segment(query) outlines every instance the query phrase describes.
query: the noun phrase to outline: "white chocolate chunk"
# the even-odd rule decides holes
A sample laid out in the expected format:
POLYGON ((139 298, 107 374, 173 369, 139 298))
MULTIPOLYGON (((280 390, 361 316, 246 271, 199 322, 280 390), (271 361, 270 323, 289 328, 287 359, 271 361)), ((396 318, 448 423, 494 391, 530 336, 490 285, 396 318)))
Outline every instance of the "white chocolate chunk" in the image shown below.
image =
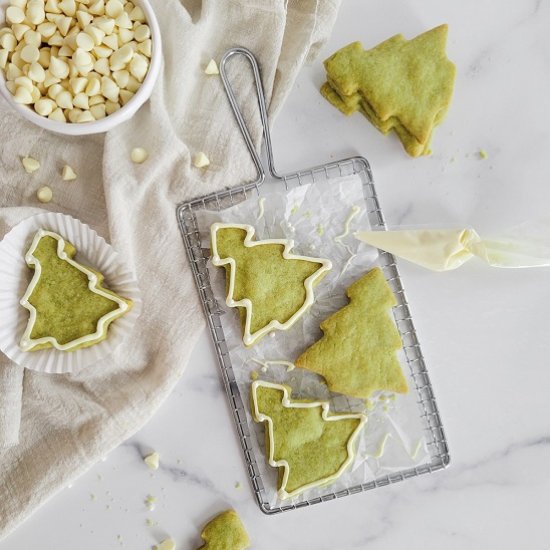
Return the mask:
POLYGON ((174 541, 172 540, 174 539, 166 539, 153 547, 154 550, 176 550, 176 546, 174 541))
POLYGON ((113 102, 118 101, 120 88, 112 79, 104 75, 101 80, 101 93, 109 100, 113 102))
POLYGON ((17 44, 17 39, 15 35, 10 33, 4 33, 0 38, 0 46, 5 49, 9 52, 15 51, 17 44))
POLYGON ((97 96, 101 91, 101 82, 99 79, 95 78, 89 78, 87 82, 86 88, 85 91, 86 95, 90 96, 97 96))
POLYGON ((16 86, 26 88, 31 94, 34 86, 31 79, 26 76, 21 76, 17 78, 16 78, 14 82, 15 82, 16 86))
POLYGON ((112 73, 112 76, 114 80, 121 89, 126 89, 126 88, 128 84, 130 75, 128 71, 126 70, 120 70, 112 73))
POLYGON ((28 105, 33 103, 33 99, 30 91, 24 87, 18 86, 15 91, 14 98, 15 102, 21 104, 28 105))
POLYGON ((52 55, 50 58, 49 70, 52 75, 58 78, 63 79, 67 78, 69 74, 69 65, 64 61, 52 55))
POLYGON ((6 10, 6 22, 13 24, 17 24, 22 23, 25 19, 25 14, 23 10, 19 7, 15 6, 9 6, 6 10))
POLYGON ((27 1, 28 0, 10 0, 10 2, 9 2, 11 6, 16 6, 22 9, 25 9, 27 1))
POLYGON ((77 119, 77 123, 82 123, 93 122, 95 119, 92 114, 89 110, 85 110, 87 111, 84 111, 79 115, 77 119))
POLYGON ((81 28, 85 29, 86 27, 90 25, 93 20, 93 15, 87 12, 80 9, 76 13, 76 18, 81 28))
MULTIPOLYGON (((86 32, 81 32, 76 35, 76 43, 77 47, 87 52, 89 52, 94 48, 95 44, 95 39, 91 35, 86 32)), ((101 32, 100 29, 95 29, 99 32, 101 32)))
POLYGON ((144 462, 150 470, 158 470, 159 466, 159 464, 160 456, 158 452, 154 452, 144 457, 144 462))
POLYGON ((48 98, 41 98, 34 104, 34 108, 37 113, 42 116, 46 117, 51 114, 56 107, 56 103, 52 100, 48 98))
POLYGON ((63 168, 62 173, 62 179, 65 181, 72 181, 77 179, 77 175, 74 171, 71 166, 67 165, 66 164, 63 168))
POLYGON ((24 33, 24 42, 25 42, 27 46, 34 46, 38 49, 41 45, 42 39, 42 35, 38 32, 30 29, 24 33))
POLYGON ((112 114, 120 109, 120 104, 117 102, 115 102, 108 100, 105 103, 106 111, 107 115, 111 115, 112 114))
POLYGON ((5 68, 7 64, 9 54, 8 50, 4 49, 0 49, 0 69, 5 69, 5 68))
POLYGON ((144 24, 137 26, 134 32, 135 40, 138 42, 142 42, 150 38, 151 34, 149 26, 145 24, 144 24))
POLYGON ((23 24, 13 24, 11 28, 15 37, 17 41, 21 41, 25 33, 29 30, 31 30, 29 25, 23 24))
POLYGON ((102 43, 109 47, 110 49, 114 50, 118 49, 119 46, 117 36, 114 34, 109 34, 104 36, 102 43))
POLYGON ((20 56, 27 63, 32 63, 38 61, 39 57, 39 51, 37 47, 32 45, 27 45, 22 48, 20 56))
POLYGON ((151 39, 148 39, 138 44, 138 51, 146 56, 150 58, 152 53, 152 43, 151 39))
POLYGON ((135 54, 131 61, 129 66, 131 75, 135 77, 139 82, 142 82, 146 75, 148 70, 149 64, 147 58, 140 54, 135 54))
POLYGON ((72 92, 76 95, 84 91, 85 90, 88 83, 88 79, 84 77, 75 77, 70 79, 70 85, 72 92))
POLYGON ((39 161, 31 157, 26 156, 21 159, 22 164, 25 170, 28 174, 31 174, 35 172, 40 168, 40 164, 39 161))
POLYGON ((140 6, 136 6, 130 11, 129 16, 132 21, 145 22, 146 19, 143 11, 141 7, 140 6))
POLYGON ((210 161, 208 157, 206 156, 204 152, 199 152, 194 155, 193 160, 193 165, 197 168, 202 168, 206 167, 210 165, 210 161))
POLYGON ((131 150, 131 159, 134 163, 139 164, 141 164, 147 160, 149 155, 147 151, 144 148, 138 147, 131 150))
POLYGON ((118 0, 108 0, 105 7, 106 14, 112 18, 116 18, 123 13, 124 9, 123 4, 118 0))
POLYGON ((49 119, 61 122, 66 122, 66 119, 62 109, 61 108, 57 108, 48 116, 48 120, 49 119))
POLYGON ((94 19, 93 25, 100 29, 108 35, 113 34, 115 26, 115 22, 113 19, 105 17, 100 17, 94 19))
POLYGON ((122 105, 126 105, 132 98, 135 94, 125 89, 121 89, 119 94, 122 105))
POLYGON ((93 116, 97 120, 104 118, 107 116, 106 111, 106 107, 104 103, 100 103, 90 106, 90 111, 93 116))
POLYGON ((211 59, 206 68, 204 72, 208 75, 217 75, 219 74, 219 70, 215 60, 211 59))
POLYGON ((56 24, 52 22, 45 22, 37 26, 37 31, 39 32, 43 39, 47 39, 51 37, 56 32, 57 28, 56 24))
POLYGON ((114 52, 109 59, 109 63, 111 70, 115 71, 122 70, 132 59, 134 55, 133 49, 128 45, 124 45, 119 49, 114 52))
POLYGON ((115 20, 115 25, 120 28, 128 29, 132 29, 133 27, 132 21, 130 19, 129 15, 124 10, 115 20))
POLYGON ((44 2, 40 0, 29 0, 27 7, 26 14, 26 18, 31 24, 36 25, 43 23, 45 20, 45 15, 44 2))
POLYGON ((38 200, 42 203, 48 203, 51 201, 53 197, 53 193, 52 189, 48 186, 44 186, 40 188, 39 188, 37 192, 37 196, 38 200))
POLYGON ((46 75, 44 68, 37 62, 35 62, 30 65, 28 72, 28 76, 35 82, 44 82, 46 75))
POLYGON ((76 4, 75 0, 61 0, 58 4, 58 8, 64 13, 68 16, 74 16, 76 13, 76 4))
POLYGON ((73 108, 72 96, 70 92, 66 90, 63 90, 56 96, 55 101, 60 108, 65 109, 69 109, 73 108))
POLYGON ((54 14, 60 14, 61 12, 58 5, 58 0, 47 0, 46 3, 45 8, 46 12, 54 14))

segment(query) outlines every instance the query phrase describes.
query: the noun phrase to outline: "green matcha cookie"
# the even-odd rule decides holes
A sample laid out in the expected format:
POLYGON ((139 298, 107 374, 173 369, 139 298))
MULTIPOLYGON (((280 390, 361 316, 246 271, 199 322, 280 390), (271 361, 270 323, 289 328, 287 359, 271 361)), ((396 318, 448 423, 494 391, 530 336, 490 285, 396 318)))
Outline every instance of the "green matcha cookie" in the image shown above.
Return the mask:
POLYGON ((29 321, 20 342, 21 350, 32 351, 53 347, 61 351, 70 351, 94 345, 106 338, 109 325, 131 309, 132 302, 103 287, 104 275, 73 260, 77 250, 58 234, 40 229, 36 234, 30 248, 25 257, 28 266, 34 270, 34 275, 21 301, 21 305, 30 312, 29 321))
POLYGON ((330 260, 294 255, 290 252, 293 246, 293 241, 272 239, 259 241, 254 240, 255 229, 249 225, 214 223, 211 227, 212 264, 216 266, 223 266, 226 271, 226 302, 229 307, 236 307, 240 310, 244 344, 249 347, 271 331, 288 329, 304 314, 314 301, 313 289, 332 267, 330 260))
POLYGON ((267 460, 270 465, 279 469, 278 494, 281 500, 296 496, 311 488, 330 484, 343 474, 353 460, 355 452, 355 442, 366 420, 363 414, 339 414, 329 415, 329 402, 318 402, 307 400, 290 400, 291 389, 283 385, 257 380, 251 385, 251 405, 252 415, 255 421, 265 423, 266 449, 267 460))
POLYGON ((359 42, 352 43, 337 52, 325 61, 327 80, 320 92, 329 102, 348 115, 358 110, 364 114, 374 126, 384 133, 394 130, 411 156, 430 154, 429 145, 434 127, 442 121, 449 107, 453 92, 456 68, 445 54, 448 25, 442 25, 407 41, 402 35, 397 35, 366 51, 359 42))
POLYGON ((227 510, 214 518, 205 526, 201 534, 201 538, 206 542, 197 550, 243 550, 249 547, 251 544, 247 533, 237 513, 233 510, 227 510))
POLYGON ((396 300, 380 269, 376 267, 349 287, 347 293, 350 303, 320 324, 324 336, 304 352, 295 362, 295 366, 315 372, 325 379, 330 390, 350 396, 365 399, 369 397, 373 391, 380 390, 404 393, 409 390, 396 353, 403 346, 396 327, 389 314, 390 308, 396 305, 396 300))

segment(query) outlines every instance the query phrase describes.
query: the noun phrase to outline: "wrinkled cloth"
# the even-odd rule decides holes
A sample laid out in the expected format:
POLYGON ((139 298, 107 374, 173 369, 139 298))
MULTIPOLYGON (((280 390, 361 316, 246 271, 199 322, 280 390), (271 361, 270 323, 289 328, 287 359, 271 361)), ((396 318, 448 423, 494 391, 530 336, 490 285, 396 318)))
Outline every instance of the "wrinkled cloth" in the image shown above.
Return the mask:
MULTIPOLYGON (((151 99, 132 119, 105 135, 71 138, 54 135, 23 121, 5 102, 0 101, 0 238, 21 220, 46 209, 72 215, 92 227, 121 253, 137 275, 143 299, 143 312, 130 337, 110 357, 78 373, 69 375, 47 375, 24 370, 0 354, 0 536, 6 535, 38 507, 137 430, 154 414, 181 376, 195 342, 203 327, 203 316, 176 221, 175 208, 180 202, 254 179, 255 172, 218 77, 204 75, 204 68, 212 57, 219 61, 224 51, 237 45, 249 48, 259 59, 270 117, 278 112, 301 66, 316 53, 330 33, 340 0, 152 0, 163 36, 164 67, 151 99), (45 183, 52 187, 55 199, 45 207, 36 201, 36 190, 45 183), (41 169, 30 176, 22 169, 21 157, 27 155, 40 160, 41 169), (138 166, 130 161, 131 148, 140 146, 148 150, 150 159, 138 166), (191 157, 201 150, 212 160, 208 170, 193 168, 191 157), (79 178, 73 182, 62 181, 60 174, 65 163, 73 167, 79 178)), ((260 144, 261 130, 250 69, 243 61, 232 60, 229 72, 256 145, 260 144)))

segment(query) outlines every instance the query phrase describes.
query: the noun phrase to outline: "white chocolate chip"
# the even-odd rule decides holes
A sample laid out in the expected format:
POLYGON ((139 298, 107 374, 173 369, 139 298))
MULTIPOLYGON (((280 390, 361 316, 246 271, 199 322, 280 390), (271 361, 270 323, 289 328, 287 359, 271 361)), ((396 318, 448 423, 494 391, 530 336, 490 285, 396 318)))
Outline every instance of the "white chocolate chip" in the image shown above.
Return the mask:
POLYGON ((92 114, 89 110, 86 110, 81 113, 77 118, 77 123, 82 123, 93 122, 95 119, 92 114))
POLYGON ((208 75, 217 75, 219 74, 219 70, 215 60, 211 59, 206 67, 204 72, 208 75))
MULTIPOLYGON (((89 34, 85 32, 81 32, 76 35, 76 43, 78 47, 87 52, 89 52, 94 48, 95 44, 95 39, 89 34)), ((97 29, 100 33, 99 29, 97 29)))
POLYGON ((65 181, 72 181, 77 179, 77 176, 71 166, 67 165, 66 164, 63 168, 62 173, 62 179, 65 181))
POLYGON ((147 160, 149 155, 147 151, 144 148, 138 147, 131 150, 131 159, 134 163, 139 164, 141 164, 147 160))
POLYGON ((22 48, 21 53, 21 57, 24 61, 28 63, 32 63, 38 61, 39 57, 39 51, 37 47, 33 45, 27 45, 22 48))
POLYGON ((203 152, 199 152, 194 155, 193 160, 193 165, 197 168, 202 168, 206 167, 210 165, 210 161, 208 157, 203 152))
POLYGON ((16 23, 14 24, 22 23, 25 19, 25 15, 24 11, 20 8, 16 6, 11 6, 6 9, 6 21, 9 23, 16 23))
POLYGON ((174 539, 165 539, 157 545, 153 546, 154 550, 176 550, 176 546, 174 541, 172 540, 174 539))
POLYGON ((143 55, 139 54, 135 54, 131 61, 129 66, 131 75, 135 77, 141 83, 145 77, 147 73, 149 65, 147 59, 143 55))
POLYGON ((33 88, 33 84, 31 79, 26 76, 22 76, 17 78, 16 78, 14 82, 15 82, 16 86, 20 86, 26 89, 31 93, 32 93, 33 88))
POLYGON ((105 10, 107 15, 113 18, 116 18, 124 12, 123 4, 118 0, 110 0, 106 3, 105 10))
POLYGON ((159 464, 160 456, 158 452, 154 452, 144 457, 144 462, 147 466, 148 468, 152 470, 156 470, 159 468, 159 464))
POLYGON ((51 114, 56 107, 56 105, 54 101, 48 98, 41 98, 34 104, 34 108, 36 112, 42 116, 46 117, 51 114))
POLYGON ((40 167, 40 162, 35 159, 31 157, 26 156, 21 159, 22 164, 25 170, 28 174, 31 174, 37 171, 40 167))
POLYGON ((90 107, 90 111, 93 116, 97 120, 104 118, 107 116, 106 109, 106 107, 104 103, 97 103, 99 104, 91 105, 90 107))
POLYGON ((29 90, 20 86, 16 88, 14 96, 14 101, 17 103, 27 105, 31 104, 33 101, 31 93, 29 90))
POLYGON ((25 32, 24 37, 25 44, 30 46, 34 46, 38 49, 41 45, 42 39, 42 35, 38 32, 29 29, 29 30, 25 32))
POLYGON ((49 119, 60 122, 66 122, 66 119, 62 109, 61 108, 57 108, 48 116, 48 120, 49 119))
POLYGON ((80 93, 76 94, 73 99, 73 105, 78 108, 85 110, 89 110, 89 101, 88 96, 84 93, 80 93))
POLYGON ((55 101, 58 106, 63 109, 73 109, 72 97, 71 93, 67 90, 63 90, 56 96, 55 101))
POLYGON ((61 79, 65 79, 69 74, 69 65, 64 61, 52 55, 50 58, 49 71, 53 76, 61 79))
POLYGON ((48 203, 51 201, 53 197, 53 193, 52 189, 48 186, 44 186, 40 188, 39 188, 37 192, 37 196, 38 200, 42 203, 48 203))
POLYGON ((68 16, 74 16, 76 13, 76 4, 75 0, 62 0, 58 3, 58 7, 64 13, 68 16))
POLYGON ((8 50, 4 49, 0 49, 0 69, 4 69, 6 67, 8 59, 9 54, 8 50))
POLYGON ((72 92, 76 95, 82 92, 86 89, 86 87, 88 84, 88 79, 84 77, 75 77, 70 79, 70 85, 72 92))
POLYGON ((144 24, 137 26, 134 32, 135 40, 138 42, 142 42, 150 38, 151 34, 149 26, 145 24, 144 24))
POLYGON ((35 82, 44 82, 46 75, 44 68, 37 62, 33 62, 30 66, 28 71, 28 75, 30 79, 31 79, 35 82))
POLYGON ((106 76, 103 76, 101 82, 101 93, 110 101, 114 102, 118 101, 120 89, 116 83, 110 78, 106 76))

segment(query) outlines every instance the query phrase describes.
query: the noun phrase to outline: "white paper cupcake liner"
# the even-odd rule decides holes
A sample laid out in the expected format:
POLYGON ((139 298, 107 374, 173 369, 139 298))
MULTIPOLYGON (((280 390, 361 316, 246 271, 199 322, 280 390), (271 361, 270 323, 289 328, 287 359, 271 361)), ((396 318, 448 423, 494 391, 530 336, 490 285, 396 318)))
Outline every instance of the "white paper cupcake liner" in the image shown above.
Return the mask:
POLYGON ((10 231, 0 243, 0 348, 12 361, 26 368, 41 372, 52 373, 64 373, 75 372, 90 365, 111 354, 120 343, 128 336, 141 312, 141 298, 135 274, 125 265, 123 260, 106 241, 87 225, 70 216, 56 213, 44 213, 25 219, 10 231), (18 345, 29 318, 29 311, 19 304, 32 277, 33 271, 27 266, 24 257, 38 229, 43 229, 55 232, 74 245, 77 251, 75 259, 81 263, 95 269, 104 275, 106 287, 133 301, 132 309, 109 326, 107 339, 88 348, 78 349, 74 351, 62 351, 52 348, 35 351, 22 351, 18 345))

